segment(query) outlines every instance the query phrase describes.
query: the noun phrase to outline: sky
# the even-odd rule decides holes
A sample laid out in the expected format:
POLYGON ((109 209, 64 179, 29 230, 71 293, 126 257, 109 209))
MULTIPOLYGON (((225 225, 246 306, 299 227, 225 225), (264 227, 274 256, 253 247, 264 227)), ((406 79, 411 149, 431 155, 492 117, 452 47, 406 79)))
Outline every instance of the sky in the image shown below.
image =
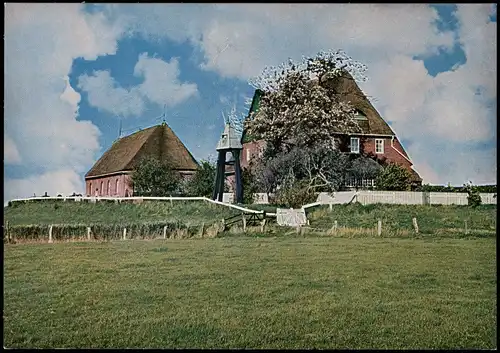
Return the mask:
POLYGON ((359 83, 361 88, 401 140, 424 183, 461 185, 469 180, 476 184, 496 184, 496 115, 497 25, 495 4, 426 5, 422 4, 57 4, 5 3, 4 91, 4 200, 48 193, 52 195, 84 192, 84 175, 119 136, 120 130, 125 135, 162 122, 162 116, 198 160, 215 156, 215 147, 223 128, 223 114, 235 108, 240 117, 247 113, 246 101, 253 97, 254 88, 247 83, 267 66, 277 65, 291 58, 299 61, 303 55, 312 56, 322 50, 341 49, 354 59, 366 65, 368 81, 359 83))

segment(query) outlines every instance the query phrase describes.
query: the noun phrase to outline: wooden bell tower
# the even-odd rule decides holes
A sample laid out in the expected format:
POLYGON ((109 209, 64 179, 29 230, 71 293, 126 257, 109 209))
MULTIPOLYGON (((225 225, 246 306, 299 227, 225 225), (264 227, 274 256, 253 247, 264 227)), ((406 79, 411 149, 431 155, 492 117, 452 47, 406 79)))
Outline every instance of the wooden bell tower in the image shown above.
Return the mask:
POLYGON ((226 165, 233 165, 235 174, 236 190, 235 200, 238 204, 243 202, 243 192, 240 162, 240 154, 243 148, 240 139, 235 130, 230 123, 226 123, 225 126, 224 131, 217 145, 216 149, 218 153, 216 176, 215 185, 212 199, 215 200, 222 201, 223 199, 224 188, 226 177, 226 165), (229 161, 226 161, 227 152, 231 153, 232 157, 229 161))

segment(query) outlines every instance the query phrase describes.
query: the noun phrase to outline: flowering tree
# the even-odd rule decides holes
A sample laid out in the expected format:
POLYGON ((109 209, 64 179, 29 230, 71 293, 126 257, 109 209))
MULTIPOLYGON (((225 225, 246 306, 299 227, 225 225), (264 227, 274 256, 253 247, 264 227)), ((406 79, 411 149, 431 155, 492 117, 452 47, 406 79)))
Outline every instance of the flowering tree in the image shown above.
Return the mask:
POLYGON ((293 146, 313 146, 320 142, 330 141, 335 133, 361 132, 354 116, 355 111, 350 103, 340 96, 331 82, 339 78, 359 80, 365 80, 364 72, 367 67, 354 61, 342 51, 319 52, 315 57, 303 57, 302 62, 296 63, 291 60, 277 67, 271 67, 265 68, 261 75, 249 81, 254 87, 263 91, 258 112, 245 121, 245 127, 249 134, 264 139, 278 151, 284 148, 289 150, 293 146))

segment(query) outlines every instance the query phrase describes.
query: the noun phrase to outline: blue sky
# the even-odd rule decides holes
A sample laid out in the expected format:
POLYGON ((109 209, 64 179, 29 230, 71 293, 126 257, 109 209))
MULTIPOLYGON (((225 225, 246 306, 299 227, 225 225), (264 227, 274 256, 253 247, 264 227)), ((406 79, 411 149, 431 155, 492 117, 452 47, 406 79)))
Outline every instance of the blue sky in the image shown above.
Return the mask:
POLYGON ((368 81, 360 84, 377 108, 397 133, 425 183, 461 185, 468 180, 481 184, 496 183, 496 5, 400 5, 338 4, 294 5, 272 4, 143 4, 93 5, 71 4, 6 4, 4 176, 5 199, 44 193, 69 193, 83 190, 83 175, 118 136, 120 118, 125 135, 158 123, 165 106, 167 122, 197 159, 205 159, 215 153, 215 146, 223 127, 222 112, 229 112, 234 106, 240 116, 248 111, 244 101, 252 97, 254 89, 246 82, 268 65, 276 65, 288 58, 299 59, 301 55, 313 55, 320 50, 343 49, 352 57, 368 66, 368 81))

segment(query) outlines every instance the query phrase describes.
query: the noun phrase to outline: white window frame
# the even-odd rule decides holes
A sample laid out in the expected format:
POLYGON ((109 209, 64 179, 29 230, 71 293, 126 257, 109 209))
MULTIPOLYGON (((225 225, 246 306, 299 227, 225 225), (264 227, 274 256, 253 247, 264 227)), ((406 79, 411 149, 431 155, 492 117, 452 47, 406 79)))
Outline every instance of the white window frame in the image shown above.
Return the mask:
POLYGON ((358 137, 351 137, 350 140, 350 152, 353 153, 360 153, 360 138, 358 137), (355 144, 357 148, 355 149, 353 149, 353 141, 357 141, 356 142, 355 144))
POLYGON ((354 114, 354 118, 357 120, 367 120, 367 118, 365 114, 359 110, 356 110, 354 114))
POLYGON ((375 153, 378 154, 383 154, 384 152, 384 139, 375 139, 375 153), (380 142, 381 150, 382 151, 378 151, 377 148, 377 143, 380 142))
POLYGON ((251 158, 251 154, 249 149, 247 149, 246 152, 246 161, 247 163, 250 162, 251 158))

